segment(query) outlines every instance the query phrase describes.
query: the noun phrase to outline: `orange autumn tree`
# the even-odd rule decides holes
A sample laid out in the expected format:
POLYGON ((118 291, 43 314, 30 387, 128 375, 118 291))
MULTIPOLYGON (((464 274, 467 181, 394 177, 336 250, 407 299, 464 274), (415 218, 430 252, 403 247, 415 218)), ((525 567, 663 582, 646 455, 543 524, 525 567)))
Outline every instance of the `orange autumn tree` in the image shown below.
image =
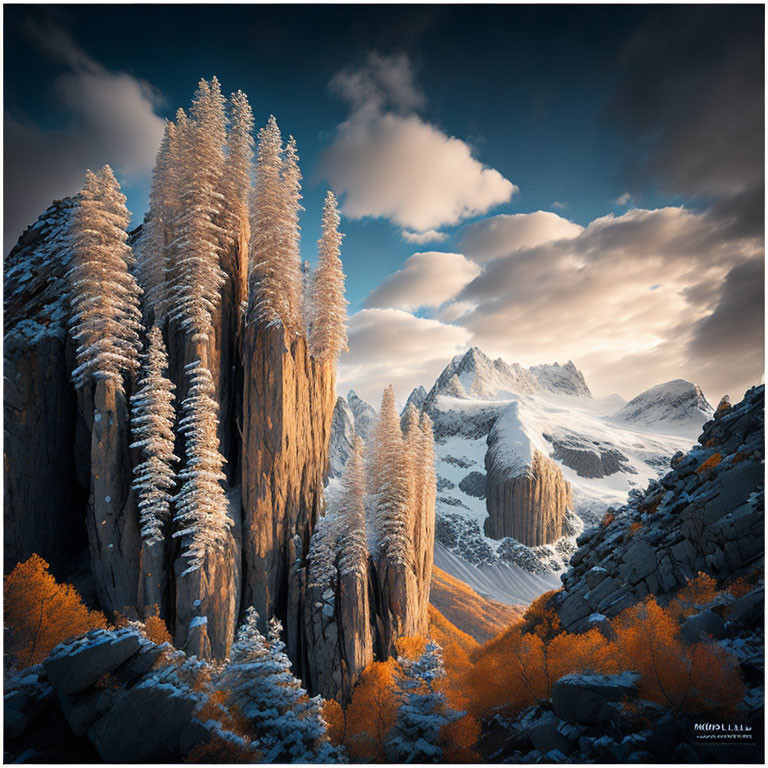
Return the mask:
MULTIPOLYGON (((353 691, 351 700, 345 708, 334 700, 327 700, 324 705, 323 715, 329 725, 328 733, 333 744, 346 746, 351 762, 387 762, 386 745, 397 720, 400 701, 397 695, 396 676, 401 672, 401 664, 395 659, 391 658, 383 662, 374 662, 365 669, 353 691)), ((477 720, 467 712, 469 702, 457 683, 461 679, 457 668, 451 669, 446 662, 448 675, 437 683, 437 690, 445 694, 448 707, 462 713, 461 717, 447 724, 441 731, 440 741, 445 762, 459 763, 478 762, 479 756, 473 749, 480 734, 480 726, 477 720)), ((423 654, 428 641, 425 637, 413 636, 399 639, 396 644, 398 656, 407 659, 414 659, 423 654)), ((466 650, 460 647, 467 642, 444 619, 440 629, 446 639, 451 639, 453 661, 462 665, 469 664, 466 650)), ((467 641, 473 642, 467 635, 467 641)))
POLYGON ((23 563, 19 563, 4 579, 4 609, 6 633, 6 652, 23 668, 43 661, 57 644, 92 629, 108 627, 102 612, 89 610, 83 603, 81 597, 72 585, 58 583, 50 572, 48 562, 35 554, 23 563))

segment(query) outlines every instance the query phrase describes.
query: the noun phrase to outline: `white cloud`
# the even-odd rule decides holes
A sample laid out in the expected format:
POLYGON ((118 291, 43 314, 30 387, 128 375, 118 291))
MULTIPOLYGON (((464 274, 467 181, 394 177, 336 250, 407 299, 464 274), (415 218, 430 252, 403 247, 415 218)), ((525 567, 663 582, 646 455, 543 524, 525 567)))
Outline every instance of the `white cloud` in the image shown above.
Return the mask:
POLYGON ((556 240, 574 238, 582 232, 582 227, 552 212, 539 211, 525 214, 502 214, 467 225, 459 232, 459 245, 465 254, 476 261, 483 262, 505 256, 519 249, 533 247, 556 240))
POLYGON ((481 272, 481 268, 461 254, 431 251, 417 253, 408 258, 401 269, 388 277, 367 296, 366 307, 389 307, 412 310, 422 307, 438 307, 451 299, 481 272))
POLYGON ((551 205, 551 207, 556 208, 559 210, 564 210, 569 207, 570 203, 567 201, 554 201, 551 205))
POLYGON ((431 242, 439 242, 448 238, 449 234, 432 229, 422 233, 411 232, 406 230, 401 231, 401 236, 408 242, 419 244, 425 244, 431 242))
POLYGON ((54 199, 77 193, 82 185, 86 168, 97 169, 108 162, 125 181, 139 183, 147 181, 164 129, 164 121, 154 111, 159 101, 158 93, 147 83, 123 72, 110 72, 92 59, 60 28, 30 25, 28 31, 45 53, 70 68, 55 81, 55 90, 68 116, 68 123, 61 129, 45 130, 32 123, 5 115, 5 180, 14 193, 5 195, 4 247, 7 252, 21 233, 54 199))
POLYGON ((759 240, 733 240, 709 217, 676 207, 653 210, 632 209, 620 216, 609 215, 595 220, 577 236, 517 250, 486 265, 485 270, 456 297, 475 306, 458 320, 473 333, 475 343, 488 353, 526 364, 570 358, 583 368, 589 384, 599 395, 617 391, 627 398, 658 382, 684 377, 701 385, 709 397, 719 400, 725 368, 738 389, 758 379, 763 360, 755 344, 751 359, 746 358, 739 336, 753 340, 763 332, 754 328, 757 314, 747 290, 748 280, 740 273, 723 283, 737 265, 763 256, 759 240), (714 316, 731 341, 718 347, 719 378, 701 351, 710 348, 714 336, 701 333, 708 328, 703 319, 714 316), (732 308, 739 302, 748 308, 740 314, 741 334, 734 332, 732 308), (723 285, 731 286, 727 303, 723 298, 723 285))
POLYGON ((626 192, 617 198, 615 202, 617 206, 626 206, 631 202, 632 198, 630 193, 626 192))
POLYGON ((334 78, 332 85, 350 104, 352 110, 348 119, 338 126, 334 140, 321 157, 320 170, 337 194, 344 195, 343 212, 351 218, 375 217, 386 218, 413 235, 420 235, 443 226, 455 224, 467 217, 482 214, 511 198, 518 188, 495 170, 485 166, 474 157, 470 146, 460 139, 448 135, 411 112, 421 104, 420 90, 413 84, 411 71, 405 58, 375 56, 359 71, 346 71, 334 78))
POLYGON ((387 385, 393 384, 398 399, 405 400, 412 389, 420 384, 430 386, 450 358, 456 354, 467 349, 472 336, 468 330, 431 319, 418 318, 407 312, 397 309, 365 309, 351 316, 349 322, 349 352, 341 357, 337 372, 338 390, 345 393, 351 388, 370 402, 377 405, 382 391, 387 385))

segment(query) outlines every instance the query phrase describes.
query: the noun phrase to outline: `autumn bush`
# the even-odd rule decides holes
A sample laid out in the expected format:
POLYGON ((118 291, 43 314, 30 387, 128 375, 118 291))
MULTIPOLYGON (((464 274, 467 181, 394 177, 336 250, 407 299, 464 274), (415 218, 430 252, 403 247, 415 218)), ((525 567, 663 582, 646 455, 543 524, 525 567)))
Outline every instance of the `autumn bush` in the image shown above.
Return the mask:
POLYGON ((4 622, 6 630, 6 653, 12 661, 23 668, 43 661, 57 644, 93 629, 108 627, 106 619, 101 612, 88 609, 83 603, 81 597, 71 584, 59 584, 50 572, 48 563, 42 558, 35 554, 26 561, 17 565, 4 579, 4 622))
POLYGON ((701 474, 719 465, 722 460, 722 456, 720 452, 716 452, 709 457, 696 469, 696 473, 701 474))
MULTIPOLYGON (((382 662, 374 662, 365 669, 354 689, 349 703, 345 708, 333 700, 326 700, 323 714, 329 726, 329 736, 333 744, 346 746, 351 762, 387 762, 386 745, 390 732, 395 724, 400 703, 396 693, 395 677, 399 667, 397 660, 392 658, 382 662)), ((472 639, 457 630, 447 620, 434 617, 432 626, 439 627, 450 648, 445 665, 448 674, 436 687, 445 694, 447 706, 466 715, 445 726, 441 734, 444 762, 459 763, 477 762, 480 756, 473 750, 480 733, 480 724, 469 712, 469 699, 459 688, 470 665, 468 649, 461 646, 465 644, 471 649, 472 639)), ((413 636, 399 639, 396 644, 397 655, 412 659, 423 653, 427 642, 425 637, 413 636)))
POLYGON ((205 742, 196 746, 187 756, 184 762, 195 764, 234 764, 258 762, 260 755, 256 750, 244 748, 235 742, 214 736, 205 742))
POLYGON ((679 623, 701 606, 710 602, 718 595, 716 582, 705 574, 700 574, 686 585, 666 607, 661 607, 653 596, 624 611, 611 621, 612 632, 610 641, 598 629, 576 634, 564 632, 547 594, 532 603, 522 621, 481 647, 475 655, 459 686, 470 695, 470 710, 476 718, 487 718, 498 712, 511 715, 530 705, 539 704, 550 698, 553 683, 568 673, 616 673, 633 670, 640 674, 639 697, 666 706, 676 712, 731 713, 743 696, 744 688, 735 661, 716 643, 702 641, 689 646, 680 638, 679 623))

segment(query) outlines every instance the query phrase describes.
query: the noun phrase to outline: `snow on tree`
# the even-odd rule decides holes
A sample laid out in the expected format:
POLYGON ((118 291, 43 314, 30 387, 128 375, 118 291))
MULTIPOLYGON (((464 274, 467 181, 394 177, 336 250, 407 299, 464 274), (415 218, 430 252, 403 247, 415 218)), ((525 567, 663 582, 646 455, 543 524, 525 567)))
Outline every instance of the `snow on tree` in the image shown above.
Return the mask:
POLYGON ((303 283, 299 250, 299 231, 298 216, 301 209, 301 179, 295 142, 291 136, 285 150, 284 158, 280 131, 275 118, 271 116, 266 126, 259 131, 254 192, 252 197, 249 281, 249 302, 248 321, 271 325, 279 322, 292 333, 303 332, 302 299, 303 283))
POLYGON ((384 390, 378 422, 372 435, 372 452, 370 461, 371 489, 374 496, 374 523, 378 554, 393 562, 410 563, 412 552, 410 510, 411 469, 397 413, 393 389, 391 385, 384 390))
POLYGON ((358 435, 355 440, 352 452, 346 464, 342 478, 342 492, 338 509, 339 550, 338 566, 340 574, 364 569, 368 559, 368 549, 366 533, 364 500, 366 491, 366 483, 364 453, 364 443, 358 435))
POLYGON ((225 164, 224 191, 227 221, 227 232, 231 242, 236 243, 242 238, 246 239, 241 249, 247 258, 249 233, 248 218, 248 200, 251 187, 251 174, 253 163, 253 113, 247 97, 242 91, 238 91, 229 96, 230 118, 231 126, 227 135, 227 146, 229 150, 225 164))
POLYGON ((145 307, 152 310, 155 323, 162 323, 167 307, 166 265, 169 259, 169 252, 173 234, 174 219, 178 214, 178 185, 175 178, 176 170, 176 125, 169 121, 166 125, 164 135, 155 162, 149 199, 149 210, 136 246, 137 266, 137 278, 144 292, 145 307))
POLYGON ((420 465, 418 470, 421 484, 423 501, 422 508, 428 516, 431 508, 432 527, 434 527, 434 509, 437 486, 436 462, 434 443, 433 422, 428 414, 424 413, 421 416, 421 430, 418 453, 420 465))
POLYGON ((211 332, 212 317, 220 302, 220 290, 225 278, 220 265, 224 231, 219 225, 223 210, 222 180, 225 161, 226 122, 223 98, 218 80, 214 77, 210 82, 201 79, 193 100, 189 124, 185 129, 180 151, 181 166, 179 176, 181 206, 174 245, 174 283, 170 300, 169 317, 178 322, 181 329, 190 333, 194 341, 207 341, 211 332))
POLYGON ((391 763, 437 763, 442 761, 443 751, 440 741, 443 727, 461 718, 465 713, 457 711, 448 706, 446 695, 435 687, 438 681, 445 677, 441 648, 436 642, 430 640, 421 656, 414 660, 399 657, 395 683, 396 694, 400 701, 396 723, 388 735, 386 746, 387 758, 391 763))
POLYGON ((348 350, 347 325, 347 302, 345 298, 345 277, 340 256, 340 247, 343 236, 338 230, 340 219, 335 195, 329 190, 324 201, 322 220, 322 234, 319 242, 319 263, 312 280, 311 323, 310 348, 313 355, 317 360, 336 362, 342 351, 348 350))
POLYGON ((307 556, 309 563, 309 586, 328 587, 335 583, 336 571, 337 545, 340 521, 332 504, 328 504, 327 512, 319 518, 311 537, 309 550, 307 556))
POLYGON ((232 645, 229 664, 225 667, 218 681, 219 687, 231 691, 228 704, 237 706, 257 734, 265 762, 315 763, 320 762, 343 762, 343 755, 329 743, 327 733, 327 724, 322 717, 322 697, 310 697, 294 675, 281 638, 282 625, 275 619, 270 620, 267 639, 258 629, 259 618, 254 608, 250 607, 232 645))
POLYGON ((281 286, 279 256, 282 243, 283 188, 281 178, 281 136, 275 117, 271 115, 266 125, 259 130, 254 189, 251 208, 251 230, 249 252, 249 301, 248 322, 257 322, 268 325, 281 321, 279 310, 281 286))
POLYGON ((160 329, 156 325, 148 332, 146 352, 143 357, 142 375, 136 392, 131 398, 134 442, 129 447, 141 449, 143 461, 134 468, 133 488, 137 492, 141 535, 148 544, 163 540, 163 529, 170 515, 171 490, 175 482, 174 463, 180 460, 174 454, 174 428, 175 414, 173 405, 175 385, 163 374, 169 363, 160 329))
POLYGON ((303 331, 305 326, 304 316, 303 295, 304 282, 301 268, 299 212, 304 209, 301 205, 301 174, 299 166, 299 158, 294 136, 290 136, 285 148, 282 170, 284 209, 283 221, 284 231, 283 247, 281 251, 281 269, 283 286, 282 295, 282 316, 287 327, 297 333, 303 331))
POLYGON ((183 416, 178 427, 186 439, 186 464, 178 476, 185 483, 173 500, 176 505, 175 521, 179 529, 172 536, 182 538, 183 554, 189 564, 182 575, 201 567, 209 556, 224 547, 232 521, 228 514, 228 501, 221 483, 225 478, 222 468, 226 461, 218 449, 218 404, 214 398, 215 390, 210 372, 199 360, 184 366, 190 381, 189 393, 182 406, 183 416))
POLYGON ((127 243, 126 229, 131 219, 123 193, 111 169, 107 164, 96 175, 88 170, 71 223, 70 237, 73 253, 72 266, 68 273, 71 287, 70 300, 71 309, 70 324, 73 339, 77 342, 76 365, 72 377, 78 389, 90 380, 111 379, 123 390, 123 374, 135 372, 138 368, 139 333, 142 327, 139 300, 141 290, 129 270, 133 263, 133 254, 127 243))

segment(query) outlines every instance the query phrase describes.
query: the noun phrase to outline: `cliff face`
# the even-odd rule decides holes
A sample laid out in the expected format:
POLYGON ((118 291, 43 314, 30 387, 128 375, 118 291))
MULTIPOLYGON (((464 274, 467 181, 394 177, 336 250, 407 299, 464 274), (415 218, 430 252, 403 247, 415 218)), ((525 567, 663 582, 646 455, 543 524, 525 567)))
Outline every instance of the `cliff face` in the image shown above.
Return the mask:
MULTIPOLYGON (((73 562, 88 553, 94 595, 110 619, 114 610, 134 617, 156 603, 180 650, 205 658, 227 657, 241 612, 253 604, 264 622, 275 615, 283 621, 288 655, 313 692, 346 697, 363 669, 372 660, 375 645, 392 649, 396 633, 425 632, 434 520, 422 522, 412 533, 417 553, 410 565, 405 590, 393 573, 379 582, 371 566, 337 573, 331 595, 307 585, 309 543, 317 520, 324 508, 324 483, 328 474, 331 425, 336 401, 334 367, 311 358, 304 336, 290 336, 281 326, 244 325, 242 309, 245 264, 243 239, 222 259, 226 277, 209 340, 197 343, 171 323, 162 328, 169 356, 168 377, 175 383, 177 414, 190 386, 183 366, 200 358, 212 373, 219 405, 219 451, 225 456, 231 528, 223 551, 189 574, 171 523, 164 540, 150 546, 141 539, 131 472, 141 457, 131 449, 129 401, 134 382, 126 379, 124 392, 106 380, 75 391, 71 378, 75 351, 67 330, 69 310, 67 273, 71 260, 67 237, 69 217, 75 201, 67 200, 53 206, 23 236, 6 261, 5 346, 5 569, 37 552, 50 562, 54 575, 67 579, 73 562), (389 606, 377 619, 377 607, 389 606)), ((177 440, 176 454, 185 456, 184 440, 177 440)))
POLYGON ((319 364, 310 357, 304 337, 292 337, 280 326, 265 328, 252 325, 246 328, 243 343, 243 364, 244 376, 242 438, 243 442, 241 479, 243 516, 243 551, 244 555, 243 594, 245 604, 254 606, 262 618, 277 615, 284 621, 289 655, 295 663, 305 655, 300 615, 303 603, 301 577, 298 571, 307 553, 312 530, 323 503, 323 485, 327 470, 331 422, 335 403, 334 372, 328 364, 319 364))
POLYGON ((510 474, 508 468, 495 459, 492 452, 486 453, 486 502, 488 517, 485 522, 485 534, 496 539, 511 537, 528 546, 537 546, 553 542, 563 535, 563 524, 566 512, 572 505, 571 488, 555 463, 535 449, 532 462, 519 474, 510 474))

